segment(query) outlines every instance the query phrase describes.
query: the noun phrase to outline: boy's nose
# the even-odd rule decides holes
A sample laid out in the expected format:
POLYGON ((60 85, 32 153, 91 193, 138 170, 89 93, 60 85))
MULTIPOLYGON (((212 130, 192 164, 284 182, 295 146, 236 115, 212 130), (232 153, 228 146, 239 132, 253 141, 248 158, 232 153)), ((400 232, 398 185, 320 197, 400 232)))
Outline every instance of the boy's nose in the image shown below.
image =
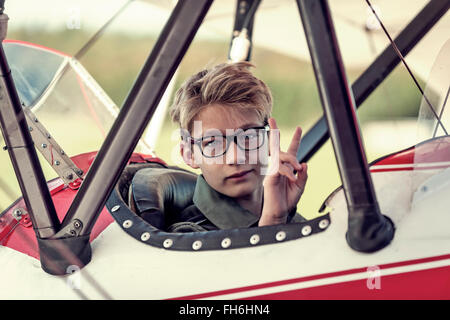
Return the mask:
POLYGON ((246 163, 246 152, 237 146, 235 138, 234 140, 230 142, 230 144, 226 153, 226 164, 242 164, 246 163))

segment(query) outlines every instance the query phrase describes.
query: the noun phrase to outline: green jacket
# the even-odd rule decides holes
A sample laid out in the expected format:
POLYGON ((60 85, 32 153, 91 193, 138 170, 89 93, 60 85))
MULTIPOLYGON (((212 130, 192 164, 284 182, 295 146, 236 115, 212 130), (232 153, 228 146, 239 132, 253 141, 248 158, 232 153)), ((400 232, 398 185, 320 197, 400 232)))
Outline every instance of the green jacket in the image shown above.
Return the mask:
MULTIPOLYGON (((259 217, 255 215, 248 210, 242 207, 232 198, 218 192, 209 185, 204 178, 203 175, 199 175, 197 179, 193 199, 193 204, 184 209, 178 216, 178 221, 173 224, 169 227, 169 231, 176 232, 186 232, 241 228, 256 227, 259 221, 259 217)), ((296 213, 296 207, 288 215, 288 223, 299 222, 306 221, 303 217, 296 213)))

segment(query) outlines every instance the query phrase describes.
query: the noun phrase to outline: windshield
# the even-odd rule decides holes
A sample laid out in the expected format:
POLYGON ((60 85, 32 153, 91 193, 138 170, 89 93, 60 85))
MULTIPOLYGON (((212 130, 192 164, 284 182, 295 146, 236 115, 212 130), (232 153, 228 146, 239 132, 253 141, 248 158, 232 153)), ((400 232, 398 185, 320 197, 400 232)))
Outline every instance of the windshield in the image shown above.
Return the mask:
POLYGON ((95 81, 87 72, 82 65, 72 58, 66 57, 61 67, 55 75, 54 79, 39 100, 34 104, 29 106, 35 115, 44 125, 69 155, 85 152, 98 150, 118 113, 118 108, 109 98, 95 81))
POLYGON ((25 42, 9 40, 5 40, 3 45, 17 90, 21 101, 27 106, 31 105, 43 94, 44 90, 48 87, 65 60, 65 56, 55 51, 48 50, 35 45, 29 44, 25 42))
POLYGON ((413 166, 413 180, 414 196, 412 202, 416 206, 425 198, 435 193, 446 184, 448 183, 450 175, 450 138, 449 134, 450 126, 450 110, 449 106, 450 78, 450 40, 448 40, 440 51, 432 68, 423 95, 418 117, 417 128, 417 137, 418 143, 415 147, 413 166))
MULTIPOLYGON (((54 50, 24 42, 16 41, 4 41, 4 48, 20 100, 24 108, 29 108, 50 133, 52 138, 63 148, 64 152, 70 156, 99 149, 115 118, 118 113, 118 108, 104 92, 78 61, 69 56, 54 50)), ((12 168, 4 168, 1 181, 1 207, 4 208, 19 196, 19 189, 12 168)), ((6 166, 11 166, 7 152, 2 152, 0 162, 6 166)), ((49 166, 43 166, 47 177, 51 178, 56 176, 49 166)), ((4 144, 2 136, 0 142, 4 144)))
POLYGON ((424 93, 419 111, 418 124, 418 141, 422 141, 433 138, 449 134, 450 126, 450 109, 448 108, 449 100, 448 102, 450 86, 450 40, 448 40, 441 50, 431 71, 424 93))

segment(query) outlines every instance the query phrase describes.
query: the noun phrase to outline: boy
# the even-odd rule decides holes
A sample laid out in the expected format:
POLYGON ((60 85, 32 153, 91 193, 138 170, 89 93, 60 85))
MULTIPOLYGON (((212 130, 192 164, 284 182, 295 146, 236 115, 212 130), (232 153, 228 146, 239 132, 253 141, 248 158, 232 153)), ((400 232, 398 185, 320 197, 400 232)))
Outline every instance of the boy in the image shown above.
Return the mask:
POLYGON ((204 70, 188 79, 177 92, 170 114, 173 121, 178 123, 182 131, 182 141, 180 145, 180 151, 184 161, 192 168, 202 170, 197 180, 193 201, 194 205, 187 208, 180 214, 180 221, 190 223, 196 226, 195 230, 208 230, 238 228, 279 224, 303 220, 296 212, 296 206, 304 190, 307 178, 307 163, 299 164, 296 157, 301 137, 301 128, 297 127, 287 152, 282 152, 279 147, 279 138, 276 120, 270 117, 272 109, 272 97, 269 89, 262 81, 253 76, 249 69, 252 65, 248 61, 229 64, 220 64, 208 70, 204 70), (269 154, 271 172, 267 174, 267 165, 269 154))

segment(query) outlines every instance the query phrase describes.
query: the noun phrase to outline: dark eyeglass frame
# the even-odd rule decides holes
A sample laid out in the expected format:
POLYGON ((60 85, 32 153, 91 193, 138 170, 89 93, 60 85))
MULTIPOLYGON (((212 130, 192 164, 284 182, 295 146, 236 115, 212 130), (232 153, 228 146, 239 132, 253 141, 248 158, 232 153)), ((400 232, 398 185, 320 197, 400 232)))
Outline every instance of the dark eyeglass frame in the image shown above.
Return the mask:
POLYGON ((207 158, 211 158, 220 157, 224 155, 228 151, 230 144, 231 139, 241 150, 248 151, 258 150, 260 148, 264 145, 266 134, 263 135, 263 141, 258 147, 254 148, 244 148, 238 143, 237 136, 249 130, 259 130, 263 129, 266 133, 270 133, 270 128, 268 124, 263 126, 251 127, 243 129, 238 129, 238 132, 231 135, 215 135, 206 136, 198 138, 187 137, 191 144, 192 145, 197 144, 203 156, 207 158), (223 153, 212 156, 206 155, 203 151, 202 143, 205 139, 213 137, 219 137, 222 136, 226 141, 226 146, 223 153))

